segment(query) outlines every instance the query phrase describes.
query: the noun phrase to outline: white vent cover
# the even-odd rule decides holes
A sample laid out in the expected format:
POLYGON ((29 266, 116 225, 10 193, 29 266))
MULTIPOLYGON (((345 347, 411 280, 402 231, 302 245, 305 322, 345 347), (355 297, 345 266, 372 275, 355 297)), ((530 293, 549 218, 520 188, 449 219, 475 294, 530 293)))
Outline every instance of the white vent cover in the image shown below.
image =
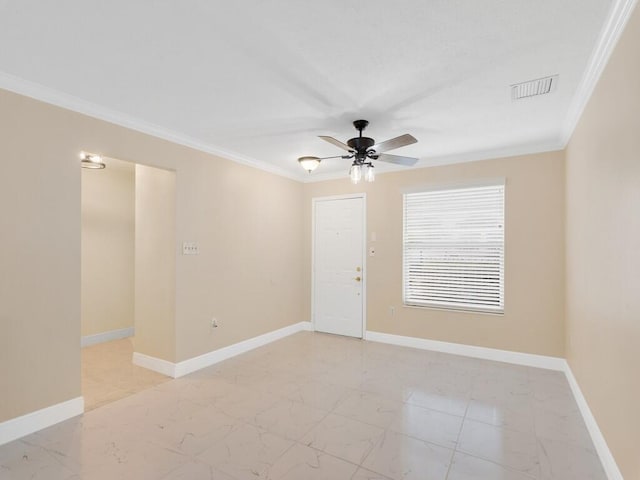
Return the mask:
POLYGON ((511 85, 511 95, 513 101, 536 96, 543 95, 550 93, 556 89, 558 81, 558 75, 551 76, 533 80, 517 84, 511 85))

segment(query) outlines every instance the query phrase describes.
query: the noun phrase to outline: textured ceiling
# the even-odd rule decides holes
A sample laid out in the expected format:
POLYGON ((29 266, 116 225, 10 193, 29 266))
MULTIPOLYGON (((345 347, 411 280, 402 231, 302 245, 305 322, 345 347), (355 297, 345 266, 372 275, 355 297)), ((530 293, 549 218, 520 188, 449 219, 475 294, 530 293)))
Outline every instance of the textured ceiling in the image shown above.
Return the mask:
MULTIPOLYGON (((407 0, 392 2, 382 0, 268 1, 70 1, 0 0, 0 73, 30 82, 127 119, 123 123, 149 126, 183 140, 299 178, 306 176, 295 160, 302 155, 332 156, 342 152, 316 137, 329 134, 343 141, 356 134, 350 122, 361 117, 371 122, 366 133, 379 141, 410 132, 420 142, 389 153, 420 157, 422 166, 493 156, 561 148, 565 119, 610 10, 612 0, 407 0), (558 89, 548 96, 511 102, 510 84, 559 73, 558 89)), ((348 170, 348 160, 325 161, 313 175, 321 179, 348 170)))

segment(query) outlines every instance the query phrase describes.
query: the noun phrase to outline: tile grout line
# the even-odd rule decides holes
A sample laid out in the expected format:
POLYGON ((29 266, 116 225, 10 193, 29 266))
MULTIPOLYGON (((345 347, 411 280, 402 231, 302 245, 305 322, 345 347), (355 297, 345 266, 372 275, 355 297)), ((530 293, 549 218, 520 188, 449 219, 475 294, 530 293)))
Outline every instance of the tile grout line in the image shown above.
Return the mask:
MULTIPOLYGON (((445 480, 448 480, 451 469, 453 465, 453 461, 456 453, 459 451, 458 449, 461 435, 467 416, 471 400, 471 392, 468 398, 467 403, 458 434, 456 440, 453 451, 445 477, 445 480)), ((473 390, 473 387, 470 389, 473 390)))

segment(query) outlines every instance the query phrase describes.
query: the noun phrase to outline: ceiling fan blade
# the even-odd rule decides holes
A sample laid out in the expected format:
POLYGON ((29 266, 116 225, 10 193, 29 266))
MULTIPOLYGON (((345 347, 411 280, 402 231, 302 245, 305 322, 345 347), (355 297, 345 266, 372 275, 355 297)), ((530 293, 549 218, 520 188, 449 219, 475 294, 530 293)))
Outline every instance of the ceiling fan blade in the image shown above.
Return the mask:
POLYGON ((371 156, 376 160, 384 161, 385 162, 394 164, 408 166, 412 166, 416 164, 419 160, 418 158, 407 157, 387 154, 382 154, 378 155, 371 156))
POLYGON ((347 151, 351 152, 354 150, 346 144, 332 137, 328 136, 320 136, 318 137, 334 145, 347 151))
POLYGON ((399 136, 372 146, 371 149, 376 151, 376 153, 380 153, 384 152, 401 147, 412 144, 417 142, 416 138, 409 134, 405 134, 400 136, 399 136))
POLYGON ((322 160, 338 158, 348 159, 353 157, 353 155, 338 155, 336 156, 322 157, 318 158, 318 160, 322 160))

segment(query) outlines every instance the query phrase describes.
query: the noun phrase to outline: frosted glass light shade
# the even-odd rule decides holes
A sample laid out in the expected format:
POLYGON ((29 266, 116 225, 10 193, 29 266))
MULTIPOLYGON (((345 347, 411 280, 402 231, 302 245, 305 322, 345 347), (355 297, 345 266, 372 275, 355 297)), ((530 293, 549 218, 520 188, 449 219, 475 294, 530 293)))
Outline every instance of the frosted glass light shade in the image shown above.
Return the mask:
POLYGON ((80 152, 81 163, 81 167, 89 169, 104 169, 106 165, 103 161, 101 155, 92 154, 85 152, 80 152))
POLYGON ((373 182, 375 180, 375 176, 374 169, 373 165, 368 165, 366 169, 364 177, 365 177, 365 181, 369 182, 373 182))
POLYGON ((318 157, 310 156, 299 157, 298 160, 299 164, 306 170, 310 173, 318 167, 320 163, 320 159, 318 157))
POLYGON ((354 184, 358 184, 360 181, 362 177, 362 169, 361 165, 357 165, 355 164, 353 165, 352 165, 349 173, 351 181, 354 184))

